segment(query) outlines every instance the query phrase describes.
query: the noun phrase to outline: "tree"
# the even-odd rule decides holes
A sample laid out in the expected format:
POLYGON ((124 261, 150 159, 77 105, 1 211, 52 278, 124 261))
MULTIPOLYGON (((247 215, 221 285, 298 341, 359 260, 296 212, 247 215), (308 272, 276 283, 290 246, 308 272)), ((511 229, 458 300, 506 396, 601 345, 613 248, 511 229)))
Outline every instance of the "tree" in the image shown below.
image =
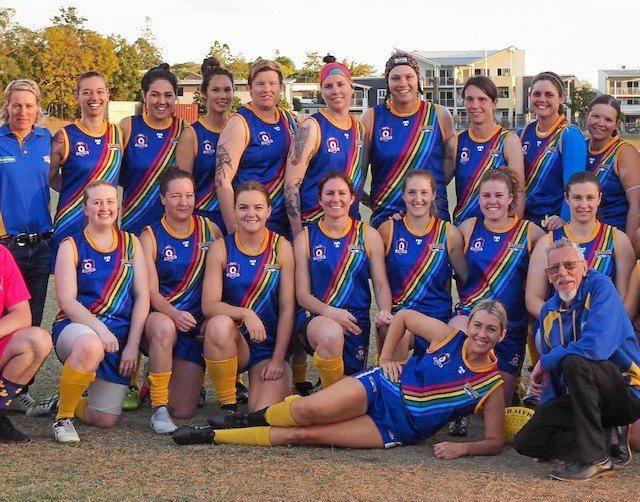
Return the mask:
POLYGON ((580 118, 586 118, 587 108, 589 104, 595 97, 597 93, 588 82, 582 82, 579 89, 573 86, 569 97, 570 101, 568 105, 574 115, 580 118))
POLYGON ((151 19, 148 17, 145 18, 145 25, 139 38, 133 44, 141 60, 143 69, 147 70, 162 63, 162 57, 160 49, 157 45, 156 38, 151 27, 151 19))
POLYGON ((229 45, 221 43, 217 40, 215 40, 208 53, 207 56, 212 57, 216 57, 220 62, 223 67, 227 67, 232 57, 229 45))
POLYGON ((3 89, 9 81, 23 77, 32 77, 34 72, 34 63, 37 55, 40 49, 37 32, 28 29, 20 25, 14 23, 15 10, 8 8, 0 8, 0 85, 3 89))
POLYGON ((140 86, 141 74, 144 69, 142 61, 136 48, 123 37, 118 35, 112 35, 110 40, 114 46, 116 56, 119 68, 112 76, 109 82, 111 94, 111 99, 115 100, 130 101, 137 101, 141 100, 141 93, 140 86))
POLYGON ((68 7, 59 7, 59 14, 51 18, 51 23, 52 22, 54 26, 69 26, 77 30, 82 29, 87 19, 79 15, 75 6, 70 6, 68 7))
POLYGON ((306 54, 306 59, 304 63, 302 68, 295 74, 297 78, 302 81, 317 81, 319 74, 320 70, 324 64, 321 57, 319 52, 315 51, 316 52, 310 52, 306 54))
POLYGON ((189 74, 194 73, 199 74, 201 65, 199 63, 191 62, 187 62, 183 63, 179 63, 171 66, 171 71, 176 75, 178 79, 182 79, 186 78, 189 74))
POLYGON ((279 51, 276 51, 276 56, 274 60, 280 67, 282 71, 284 77, 286 78, 296 73, 296 68, 295 64, 292 59, 286 56, 279 55, 279 51))
POLYGON ((374 75, 376 71, 374 66, 370 65, 371 64, 357 62, 353 60, 346 60, 346 59, 340 62, 347 67, 351 73, 352 77, 366 77, 374 75))

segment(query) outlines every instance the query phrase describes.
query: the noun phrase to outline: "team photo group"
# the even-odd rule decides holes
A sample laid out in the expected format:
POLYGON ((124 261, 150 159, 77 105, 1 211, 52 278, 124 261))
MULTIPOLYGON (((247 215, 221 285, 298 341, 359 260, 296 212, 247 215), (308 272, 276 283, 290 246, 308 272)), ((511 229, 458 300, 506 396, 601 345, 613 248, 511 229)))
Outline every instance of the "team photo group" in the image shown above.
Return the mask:
POLYGON ((488 76, 471 76, 461 92, 469 129, 456 133, 450 110, 422 98, 419 64, 411 53, 394 52, 384 66, 388 100, 355 117, 348 112, 355 91, 349 69, 328 55, 318 76, 323 108, 303 119, 278 105, 284 86, 283 72, 275 61, 257 60, 246 77, 251 101, 234 111, 234 75, 211 56, 203 61, 200 93, 207 110, 192 125, 175 114, 179 82, 166 63, 150 69, 141 79, 142 111, 113 125, 106 120, 110 83, 97 71, 77 76, 75 94, 80 118, 51 134, 41 123, 41 91, 33 79, 12 80, 4 90, 0 144, 0 442, 23 443, 31 439, 11 421, 17 411, 32 417, 51 415, 52 442, 78 444, 78 421, 99 428, 117 427, 123 411, 150 399, 149 430, 176 444, 323 445, 350 448, 385 448, 419 443, 446 427, 451 438, 433 445, 437 459, 500 454, 505 446, 505 407, 527 416, 507 439, 519 454, 552 463, 551 477, 572 482, 611 474, 631 461, 632 451, 640 449, 640 408, 640 348, 634 325, 640 302, 640 153, 617 134, 622 111, 616 98, 602 93, 590 103, 583 132, 565 114, 567 92, 562 78, 549 70, 533 78, 528 97, 534 120, 514 132, 495 121, 499 90, 488 76), (61 364, 59 386, 38 403, 28 393, 52 350, 61 364), (54 277, 58 312, 49 333, 41 327, 50 276, 54 277), (479 440, 464 440, 471 415, 480 414, 485 431, 479 440), (204 403, 208 425, 186 425, 204 403), (60 194, 52 219, 50 188, 60 194), (204 401, 209 383, 217 400, 204 401))

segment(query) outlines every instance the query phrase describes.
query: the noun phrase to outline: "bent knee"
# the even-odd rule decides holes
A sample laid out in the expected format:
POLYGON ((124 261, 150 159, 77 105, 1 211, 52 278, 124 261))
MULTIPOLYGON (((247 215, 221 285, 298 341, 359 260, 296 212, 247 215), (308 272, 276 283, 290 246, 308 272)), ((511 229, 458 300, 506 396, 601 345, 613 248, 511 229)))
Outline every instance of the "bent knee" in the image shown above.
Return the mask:
POLYGON ((96 411, 89 408, 90 412, 90 417, 87 417, 90 424, 98 428, 105 429, 112 429, 117 425, 120 415, 109 414, 101 412, 96 411))
POLYGON ((104 348, 100 339, 95 335, 84 335, 73 344, 72 355, 80 358, 85 361, 100 362, 104 357, 104 348))
POLYGON ((49 354, 53 345, 51 335, 43 329, 39 327, 31 327, 26 329, 28 346, 30 350, 36 358, 43 359, 49 354))
POLYGON ((337 355, 341 354, 344 346, 344 333, 342 327, 334 321, 321 324, 313 328, 308 334, 308 338, 318 346, 325 350, 337 355))
POLYGON ((565 378, 569 378, 590 369, 591 362, 583 357, 575 354, 571 354, 564 358, 561 364, 563 377, 565 378))
POLYGON ((215 344, 229 340, 231 335, 235 334, 237 331, 236 323, 231 317, 224 315, 217 315, 208 320, 205 330, 205 340, 211 341, 215 344))
POLYGON ((174 346, 177 340, 177 330, 171 321, 171 324, 167 323, 163 323, 156 326, 152 332, 149 332, 149 344, 161 349, 171 350, 174 346))

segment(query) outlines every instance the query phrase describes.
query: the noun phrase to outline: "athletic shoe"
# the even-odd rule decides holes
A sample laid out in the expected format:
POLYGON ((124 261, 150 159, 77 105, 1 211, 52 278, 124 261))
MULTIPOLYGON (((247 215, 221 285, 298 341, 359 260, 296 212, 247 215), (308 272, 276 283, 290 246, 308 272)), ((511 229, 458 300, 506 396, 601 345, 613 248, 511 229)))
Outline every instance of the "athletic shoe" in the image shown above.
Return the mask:
POLYGON ((80 441, 79 436, 75 428, 73 419, 69 418, 65 418, 56 421, 52 426, 53 432, 56 440, 61 443, 67 444, 74 445, 80 441))
POLYGON ((136 387, 132 387, 130 386, 127 394, 123 402, 122 409, 125 411, 129 411, 133 410, 138 409, 139 405, 138 397, 139 389, 136 387))
POLYGON ((323 389, 323 387, 320 379, 317 380, 317 381, 310 391, 309 394, 314 394, 318 392, 323 389))
POLYGON ((297 382, 294 384, 293 393, 302 396, 306 396, 310 395, 314 387, 314 385, 309 381, 304 381, 300 382, 297 382))
POLYGON ((534 409, 535 408, 540 404, 540 397, 532 393, 531 389, 529 386, 525 395, 522 399, 522 404, 527 407, 534 409))
POLYGON ((229 404, 221 405, 220 408, 224 411, 230 413, 237 413, 238 411, 238 404, 236 403, 231 403, 229 404))
POLYGON ((207 422, 216 429, 227 429, 269 425, 265 418, 265 413, 268 408, 263 409, 258 411, 246 413, 235 413, 228 410, 222 410, 211 415, 207 418, 207 422))
POLYGON ((457 437, 462 437, 467 436, 468 432, 469 416, 462 416, 464 417, 459 417, 450 422, 449 427, 449 435, 457 437))
POLYGON ((629 444, 629 426, 621 426, 613 428, 613 433, 617 438, 617 443, 611 445, 611 458, 615 467, 621 467, 626 465, 631 461, 632 455, 632 451, 629 444))
POLYGON ((22 392, 13 399, 10 409, 11 412, 27 413, 29 409, 35 405, 36 401, 26 392, 22 392))
POLYGON ((175 443, 181 445, 204 444, 212 444, 215 435, 213 427, 209 426, 204 426, 200 427, 194 426, 182 426, 172 433, 172 437, 175 443))
POLYGON ((201 387, 198 400, 197 407, 200 408, 204 407, 206 402, 206 389, 203 385, 203 387, 201 387))
POLYGON ((170 415, 166 406, 159 406, 155 411, 151 417, 150 422, 151 427, 156 434, 169 434, 174 432, 178 428, 170 416, 170 415))
POLYGON ((137 400, 139 405, 141 405, 147 402, 150 402, 150 388, 146 381, 144 379, 139 391, 138 392, 137 400))
POLYGON ((563 481, 585 481, 589 479, 605 476, 609 476, 613 474, 613 463, 610 457, 606 457, 601 460, 593 464, 583 465, 585 464, 568 463, 562 468, 553 471, 550 475, 552 478, 563 481))
POLYGON ((242 404, 246 404, 248 401, 249 395, 249 391, 245 385, 241 382, 236 381, 236 399, 238 403, 242 404))
POLYGON ((27 410, 26 415, 32 417, 49 416, 57 412, 59 398, 60 396, 58 391, 48 398, 41 402, 33 406, 27 410))
POLYGON ((25 443, 30 441, 29 436, 15 427, 10 420, 6 415, 0 415, 0 443, 25 443))

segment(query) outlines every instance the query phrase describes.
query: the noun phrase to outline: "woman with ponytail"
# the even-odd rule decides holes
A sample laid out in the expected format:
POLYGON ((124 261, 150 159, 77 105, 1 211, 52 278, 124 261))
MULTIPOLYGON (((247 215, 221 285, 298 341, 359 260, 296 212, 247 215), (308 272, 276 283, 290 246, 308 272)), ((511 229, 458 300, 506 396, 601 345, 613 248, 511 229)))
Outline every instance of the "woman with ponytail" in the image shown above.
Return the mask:
POLYGON ((224 222, 220 209, 214 181, 216 150, 221 130, 230 116, 230 110, 233 100, 234 83, 232 72, 220 66, 220 61, 214 57, 204 58, 201 69, 203 79, 200 89, 201 94, 206 102, 206 114, 199 117, 195 123, 185 129, 180 137, 176 150, 176 164, 181 169, 192 174, 196 184, 196 190, 195 213, 212 221, 224 232, 224 222))

